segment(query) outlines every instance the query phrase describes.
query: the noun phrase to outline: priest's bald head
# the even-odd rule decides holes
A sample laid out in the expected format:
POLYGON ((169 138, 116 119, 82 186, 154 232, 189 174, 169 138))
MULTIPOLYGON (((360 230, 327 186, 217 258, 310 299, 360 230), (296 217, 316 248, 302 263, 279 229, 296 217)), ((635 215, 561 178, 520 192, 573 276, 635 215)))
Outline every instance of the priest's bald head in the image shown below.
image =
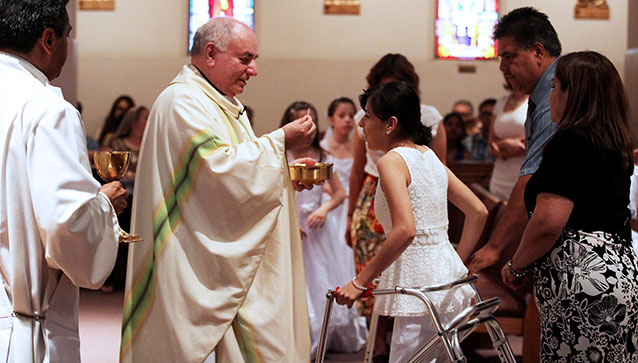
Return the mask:
POLYGON ((258 72, 256 61, 258 56, 256 35, 253 30, 244 24, 231 18, 219 17, 210 20, 199 28, 195 35, 191 55, 192 64, 198 68, 218 90, 228 96, 233 97, 243 92, 245 85, 250 77, 257 76, 258 72))
POLYGON ((69 19, 66 9, 67 0, 0 0, 0 50, 9 53, 22 57, 38 68, 51 80, 59 76, 67 57, 67 38, 71 30, 69 19))

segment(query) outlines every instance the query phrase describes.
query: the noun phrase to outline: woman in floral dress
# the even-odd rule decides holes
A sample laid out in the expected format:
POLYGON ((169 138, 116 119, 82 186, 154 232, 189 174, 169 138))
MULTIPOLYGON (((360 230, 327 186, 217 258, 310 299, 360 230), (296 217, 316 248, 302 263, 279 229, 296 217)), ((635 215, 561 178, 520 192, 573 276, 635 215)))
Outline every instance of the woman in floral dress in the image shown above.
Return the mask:
POLYGON ((541 321, 541 362, 638 362, 638 270, 636 254, 632 248, 629 224, 629 185, 633 167, 631 134, 627 102, 620 77, 610 60, 595 52, 577 52, 561 57, 557 64, 550 101, 552 121, 557 123, 556 133, 545 146, 542 163, 527 185, 525 192, 525 203, 531 217, 516 253, 502 271, 503 281, 514 288, 523 286, 528 269, 533 276, 535 293, 541 321))

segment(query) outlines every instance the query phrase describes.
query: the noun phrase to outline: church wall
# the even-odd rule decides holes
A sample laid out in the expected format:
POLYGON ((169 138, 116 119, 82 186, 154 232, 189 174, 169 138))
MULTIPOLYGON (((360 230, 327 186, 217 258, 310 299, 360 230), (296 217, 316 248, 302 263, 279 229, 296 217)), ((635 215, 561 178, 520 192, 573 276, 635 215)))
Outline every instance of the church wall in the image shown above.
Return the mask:
MULTIPOLYGON (((360 15, 323 15, 322 1, 296 0, 256 0, 256 28, 259 45, 259 76, 250 80, 241 100, 255 110, 255 132, 262 134, 276 128, 284 108, 294 100, 306 100, 318 107, 322 129, 326 128, 325 110, 332 99, 341 96, 356 97, 365 85, 365 75, 377 59, 387 52, 402 52, 414 63, 420 76, 423 102, 436 106, 444 115, 457 98, 469 99, 476 105, 485 98, 503 96, 502 80, 497 61, 446 61, 433 59, 435 3, 431 0, 361 0, 360 15), (476 73, 458 73, 459 65, 476 66, 476 73)), ((78 99, 84 104, 84 116, 88 132, 95 135, 115 98, 124 93, 132 95, 139 104, 150 105, 186 61, 188 0, 116 0, 116 11, 77 11, 76 42, 78 58, 78 99)), ((607 0, 612 12, 609 20, 581 20, 573 18, 573 10, 576 0, 539 0, 535 1, 501 0, 501 15, 520 6, 533 6, 548 14, 559 34, 565 52, 584 49, 598 50, 608 56, 624 75, 628 20, 628 0, 607 0)))

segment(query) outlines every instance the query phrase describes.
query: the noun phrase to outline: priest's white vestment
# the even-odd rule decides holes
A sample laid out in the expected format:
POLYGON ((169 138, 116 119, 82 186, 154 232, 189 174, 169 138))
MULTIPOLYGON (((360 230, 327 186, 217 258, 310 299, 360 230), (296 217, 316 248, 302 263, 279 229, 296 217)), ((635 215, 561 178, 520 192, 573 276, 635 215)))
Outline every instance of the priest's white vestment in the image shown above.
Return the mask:
POLYGON ((294 202, 294 192, 289 177, 285 152, 285 133, 280 129, 259 138, 255 137, 239 100, 221 95, 194 66, 189 63, 160 95, 152 107, 139 156, 134 194, 132 230, 145 240, 130 246, 124 309, 121 359, 125 362, 201 362, 215 350, 217 362, 301 362, 310 360, 310 345, 301 244, 294 202))
POLYGON ((0 291, 0 361, 23 362, 80 362, 80 345, 78 331, 78 317, 79 287, 99 288, 114 266, 118 245, 118 229, 117 218, 109 199, 99 191, 101 185, 93 178, 89 165, 85 133, 77 110, 63 99, 59 90, 49 84, 46 76, 38 69, 23 59, 0 51, 0 250, 2 287, 0 291))

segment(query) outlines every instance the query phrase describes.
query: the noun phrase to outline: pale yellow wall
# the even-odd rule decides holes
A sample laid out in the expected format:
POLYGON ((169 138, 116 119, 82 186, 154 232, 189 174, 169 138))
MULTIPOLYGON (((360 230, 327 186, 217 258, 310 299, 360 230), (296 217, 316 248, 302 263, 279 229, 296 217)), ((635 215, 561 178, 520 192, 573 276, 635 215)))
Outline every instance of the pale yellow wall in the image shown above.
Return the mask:
MULTIPOLYGON (((73 31, 68 40, 68 48, 67 59, 60 75, 50 83, 61 88, 64 96, 67 101, 76 106, 77 98, 77 83, 78 79, 77 75, 78 71, 77 66, 77 60, 78 58, 75 34, 73 31)), ((72 2, 67 3, 67 10, 71 27, 75 28, 76 24, 77 4, 78 3, 72 2)))
MULTIPOLYGON (((256 27, 259 44, 259 76, 250 80, 241 100, 255 109, 255 131, 259 134, 276 128, 284 108, 292 101, 302 99, 313 103, 320 111, 321 129, 326 127, 323 113, 331 99, 342 95, 355 98, 365 86, 364 77, 375 61, 387 52, 402 52, 414 63, 420 76, 423 100, 445 113, 456 98, 466 98, 477 104, 484 98, 503 95, 497 61, 478 62, 439 61, 433 58, 434 0, 362 0, 360 16, 323 15, 321 0, 256 0, 256 27), (477 65, 475 74, 458 74, 458 64, 477 65)), ((78 97, 85 106, 84 117, 89 133, 95 134, 113 101, 120 93, 129 93, 140 104, 151 105, 156 96, 188 59, 186 55, 188 0, 116 0, 116 11, 77 11, 78 97)), ((628 0, 607 0, 612 12, 610 20, 575 20, 572 11, 577 0, 501 0, 501 14, 521 6, 534 6, 547 13, 558 32, 566 52, 583 49, 597 50, 607 55, 623 74, 627 44, 627 18, 628 0)))

